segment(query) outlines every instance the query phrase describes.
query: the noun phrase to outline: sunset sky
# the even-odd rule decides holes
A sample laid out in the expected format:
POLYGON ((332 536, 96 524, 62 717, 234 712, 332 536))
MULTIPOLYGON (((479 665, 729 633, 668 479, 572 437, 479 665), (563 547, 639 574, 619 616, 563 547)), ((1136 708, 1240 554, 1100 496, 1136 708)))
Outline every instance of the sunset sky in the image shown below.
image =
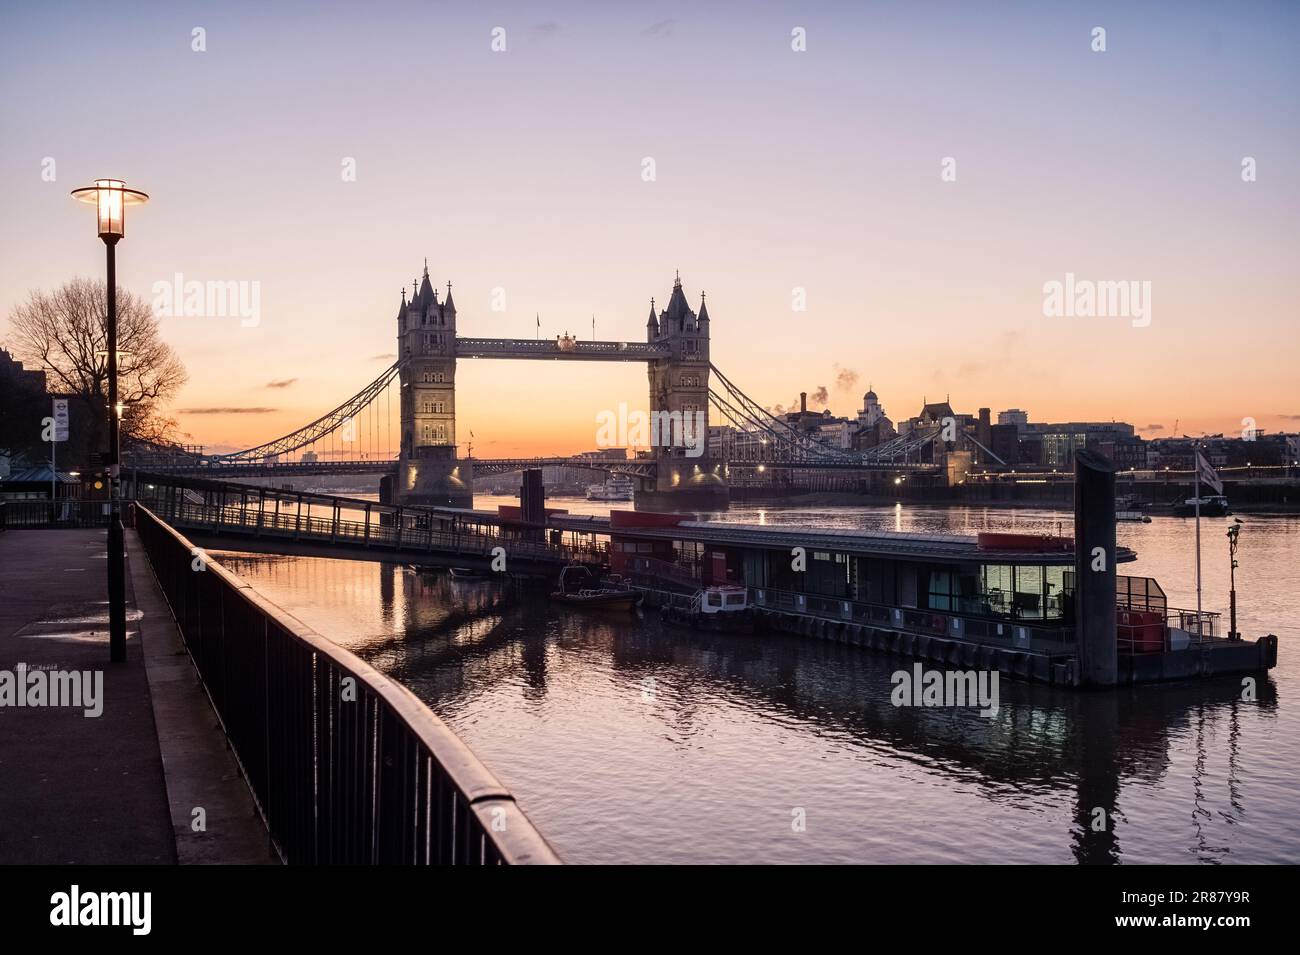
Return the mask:
MULTIPOLYGON (((605 339, 642 340, 650 296, 665 304, 677 268, 692 304, 707 290, 714 362, 758 401, 773 407, 825 386, 835 413, 853 414, 870 384, 896 421, 949 394, 958 412, 1024 407, 1034 420, 1129 420, 1147 436, 1240 430, 1246 416, 1268 431, 1300 429, 1300 281, 1300 6, 1252 2, 1212 4, 695 4, 34 4, 0 13, 0 160, 9 189, 0 237, 0 317, 35 290, 104 268, 91 213, 67 194, 96 177, 117 176, 152 195, 150 205, 129 211, 118 282, 148 299, 157 280, 260 282, 260 324, 244 328, 237 316, 165 317, 162 329, 191 376, 172 411, 195 442, 226 448, 258 443, 308 422, 358 390, 393 360, 399 295, 428 259, 434 284, 453 282, 461 335, 527 337, 568 332, 605 339), (1150 326, 1125 318, 1045 317, 1043 284, 1066 277, 1151 282, 1150 326), (793 288, 806 288, 807 312, 791 310, 793 288), (943 157, 956 159, 956 181, 940 179, 943 157), (1243 157, 1256 160, 1257 181, 1242 181, 1243 157), (1106 52, 1090 49, 1096 26, 1106 28, 1106 52), (506 52, 491 50, 493 28, 505 28, 506 52), (790 49, 795 27, 806 29, 806 52, 790 49), (495 287, 506 290, 506 311, 490 310, 495 287), (657 180, 642 181, 643 158, 654 158, 657 180), (194 28, 205 30, 206 51, 192 50, 194 28), (355 182, 340 172, 354 158, 355 182)), ((593 448, 597 412, 646 405, 644 366, 462 361, 457 372, 460 441, 473 429, 478 456, 593 448)))

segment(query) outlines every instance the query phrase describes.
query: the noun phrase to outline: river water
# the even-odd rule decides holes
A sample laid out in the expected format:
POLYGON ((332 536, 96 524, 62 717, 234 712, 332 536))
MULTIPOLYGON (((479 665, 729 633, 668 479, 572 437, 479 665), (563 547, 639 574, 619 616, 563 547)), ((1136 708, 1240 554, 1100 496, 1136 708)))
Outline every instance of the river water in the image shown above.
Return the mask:
MULTIPOLYGON (((1280 664, 1245 702, 1239 678, 1081 694, 1001 680, 999 713, 989 720, 973 709, 893 707, 890 674, 911 662, 826 642, 781 636, 704 635, 662 626, 653 612, 629 619, 563 609, 534 594, 512 591, 504 609, 466 616, 505 585, 414 573, 399 564, 225 553, 219 559, 282 607, 411 688, 468 743, 514 793, 525 811, 567 862, 1239 863, 1300 862, 1300 708, 1296 575, 1300 562, 1300 516, 1245 516, 1238 557, 1239 628, 1247 638, 1270 632, 1280 637, 1280 664)), ((715 518, 737 522, 970 533, 990 529, 1069 532, 1070 514, 1042 510, 902 507, 738 508, 715 518)), ((1193 521, 1156 516, 1150 524, 1122 524, 1118 539, 1139 553, 1121 572, 1158 578, 1172 606, 1195 607, 1193 521)), ((1205 608, 1227 612, 1227 520, 1202 521, 1205 608)), ((609 507, 558 499, 553 505, 599 514, 609 507)), ((481 496, 477 508, 514 500, 481 496)))

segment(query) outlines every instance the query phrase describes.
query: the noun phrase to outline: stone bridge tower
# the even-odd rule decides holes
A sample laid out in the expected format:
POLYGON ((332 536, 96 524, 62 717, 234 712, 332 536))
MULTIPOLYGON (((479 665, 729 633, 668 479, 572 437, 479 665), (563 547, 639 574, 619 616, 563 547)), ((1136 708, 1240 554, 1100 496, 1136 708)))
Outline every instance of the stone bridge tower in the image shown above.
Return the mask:
POLYGON ((430 279, 426 262, 422 278, 409 303, 404 291, 398 317, 398 354, 407 361, 400 371, 401 446, 397 475, 389 488, 381 487, 381 498, 393 503, 464 507, 472 507, 472 463, 457 460, 455 407, 456 341, 456 311, 449 282, 445 300, 440 302, 430 279))
POLYGON ((726 463, 708 455, 710 320, 702 292, 699 313, 689 307, 678 274, 667 307, 656 316, 653 299, 647 324, 647 342, 667 348, 669 355, 648 362, 649 400, 652 422, 659 421, 658 435, 652 433, 658 473, 652 488, 644 488, 638 496, 637 507, 725 509, 728 501, 726 463))

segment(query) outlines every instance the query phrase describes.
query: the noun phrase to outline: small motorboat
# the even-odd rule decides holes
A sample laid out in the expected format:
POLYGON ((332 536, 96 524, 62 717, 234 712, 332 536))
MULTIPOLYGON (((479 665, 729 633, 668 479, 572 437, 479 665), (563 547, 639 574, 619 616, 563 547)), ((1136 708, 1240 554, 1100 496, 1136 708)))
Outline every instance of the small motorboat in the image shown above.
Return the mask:
POLYGON ((484 579, 485 575, 481 572, 473 569, 461 567, 451 567, 448 572, 452 578, 459 580, 479 580, 484 579))
MULTIPOLYGON (((1204 495, 1199 498, 1199 512, 1201 517, 1222 517, 1232 515, 1225 495, 1204 495)), ((1197 498, 1193 497, 1175 504, 1173 508, 1174 515, 1181 517, 1194 516, 1197 512, 1197 498)))
POLYGON ((572 606, 603 610, 632 611, 641 605, 644 595, 620 579, 604 581, 588 567, 582 564, 571 564, 562 569, 558 583, 558 589, 549 594, 552 600, 572 606))
POLYGON ((1151 519, 1149 515, 1139 510, 1117 510, 1115 516, 1116 521, 1123 522, 1130 522, 1151 523, 1151 519))
POLYGON ((731 584, 709 586, 697 592, 687 606, 668 604, 661 608, 661 616, 667 623, 715 632, 752 633, 755 628, 754 612, 748 601, 748 590, 743 586, 731 584))

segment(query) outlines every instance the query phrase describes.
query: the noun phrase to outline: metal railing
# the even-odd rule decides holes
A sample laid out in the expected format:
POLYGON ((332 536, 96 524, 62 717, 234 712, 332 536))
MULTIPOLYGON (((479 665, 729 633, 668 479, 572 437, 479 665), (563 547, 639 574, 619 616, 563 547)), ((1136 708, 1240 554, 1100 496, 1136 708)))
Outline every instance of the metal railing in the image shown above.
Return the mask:
POLYGON ((627 573, 639 582, 654 583, 666 580, 694 588, 701 587, 702 577, 699 565, 669 562, 661 559, 643 556, 628 556, 626 564, 627 573))
POLYGON ((761 609, 777 610, 850 622, 887 629, 975 642, 1052 655, 1070 653, 1074 647, 1073 629, 1067 625, 1052 627, 1031 626, 1016 620, 1003 621, 964 616, 940 610, 898 607, 843 598, 764 588, 751 588, 754 605, 761 609))
POLYGON ((504 546, 512 559, 558 562, 579 561, 603 561, 607 556, 604 548, 586 548, 531 540, 482 525, 487 530, 477 530, 464 526, 446 530, 440 520, 413 509, 385 524, 379 520, 380 506, 375 504, 374 513, 361 520, 344 519, 336 508, 326 517, 288 510, 274 511, 260 505, 257 497, 222 505, 195 502, 176 497, 156 496, 145 490, 135 499, 153 508, 167 520, 192 528, 245 532, 262 537, 274 537, 408 551, 445 552, 477 557, 489 556, 493 547, 504 546))
POLYGON ((144 506, 136 504, 136 523, 142 543, 195 665, 282 860, 296 864, 548 864, 560 860, 516 804, 513 796, 446 725, 407 689, 294 619, 210 558, 196 562, 198 549, 144 506))
POLYGON ((110 502, 102 499, 91 500, 61 499, 53 503, 49 499, 0 500, 0 529, 45 528, 81 528, 108 527, 110 502))

